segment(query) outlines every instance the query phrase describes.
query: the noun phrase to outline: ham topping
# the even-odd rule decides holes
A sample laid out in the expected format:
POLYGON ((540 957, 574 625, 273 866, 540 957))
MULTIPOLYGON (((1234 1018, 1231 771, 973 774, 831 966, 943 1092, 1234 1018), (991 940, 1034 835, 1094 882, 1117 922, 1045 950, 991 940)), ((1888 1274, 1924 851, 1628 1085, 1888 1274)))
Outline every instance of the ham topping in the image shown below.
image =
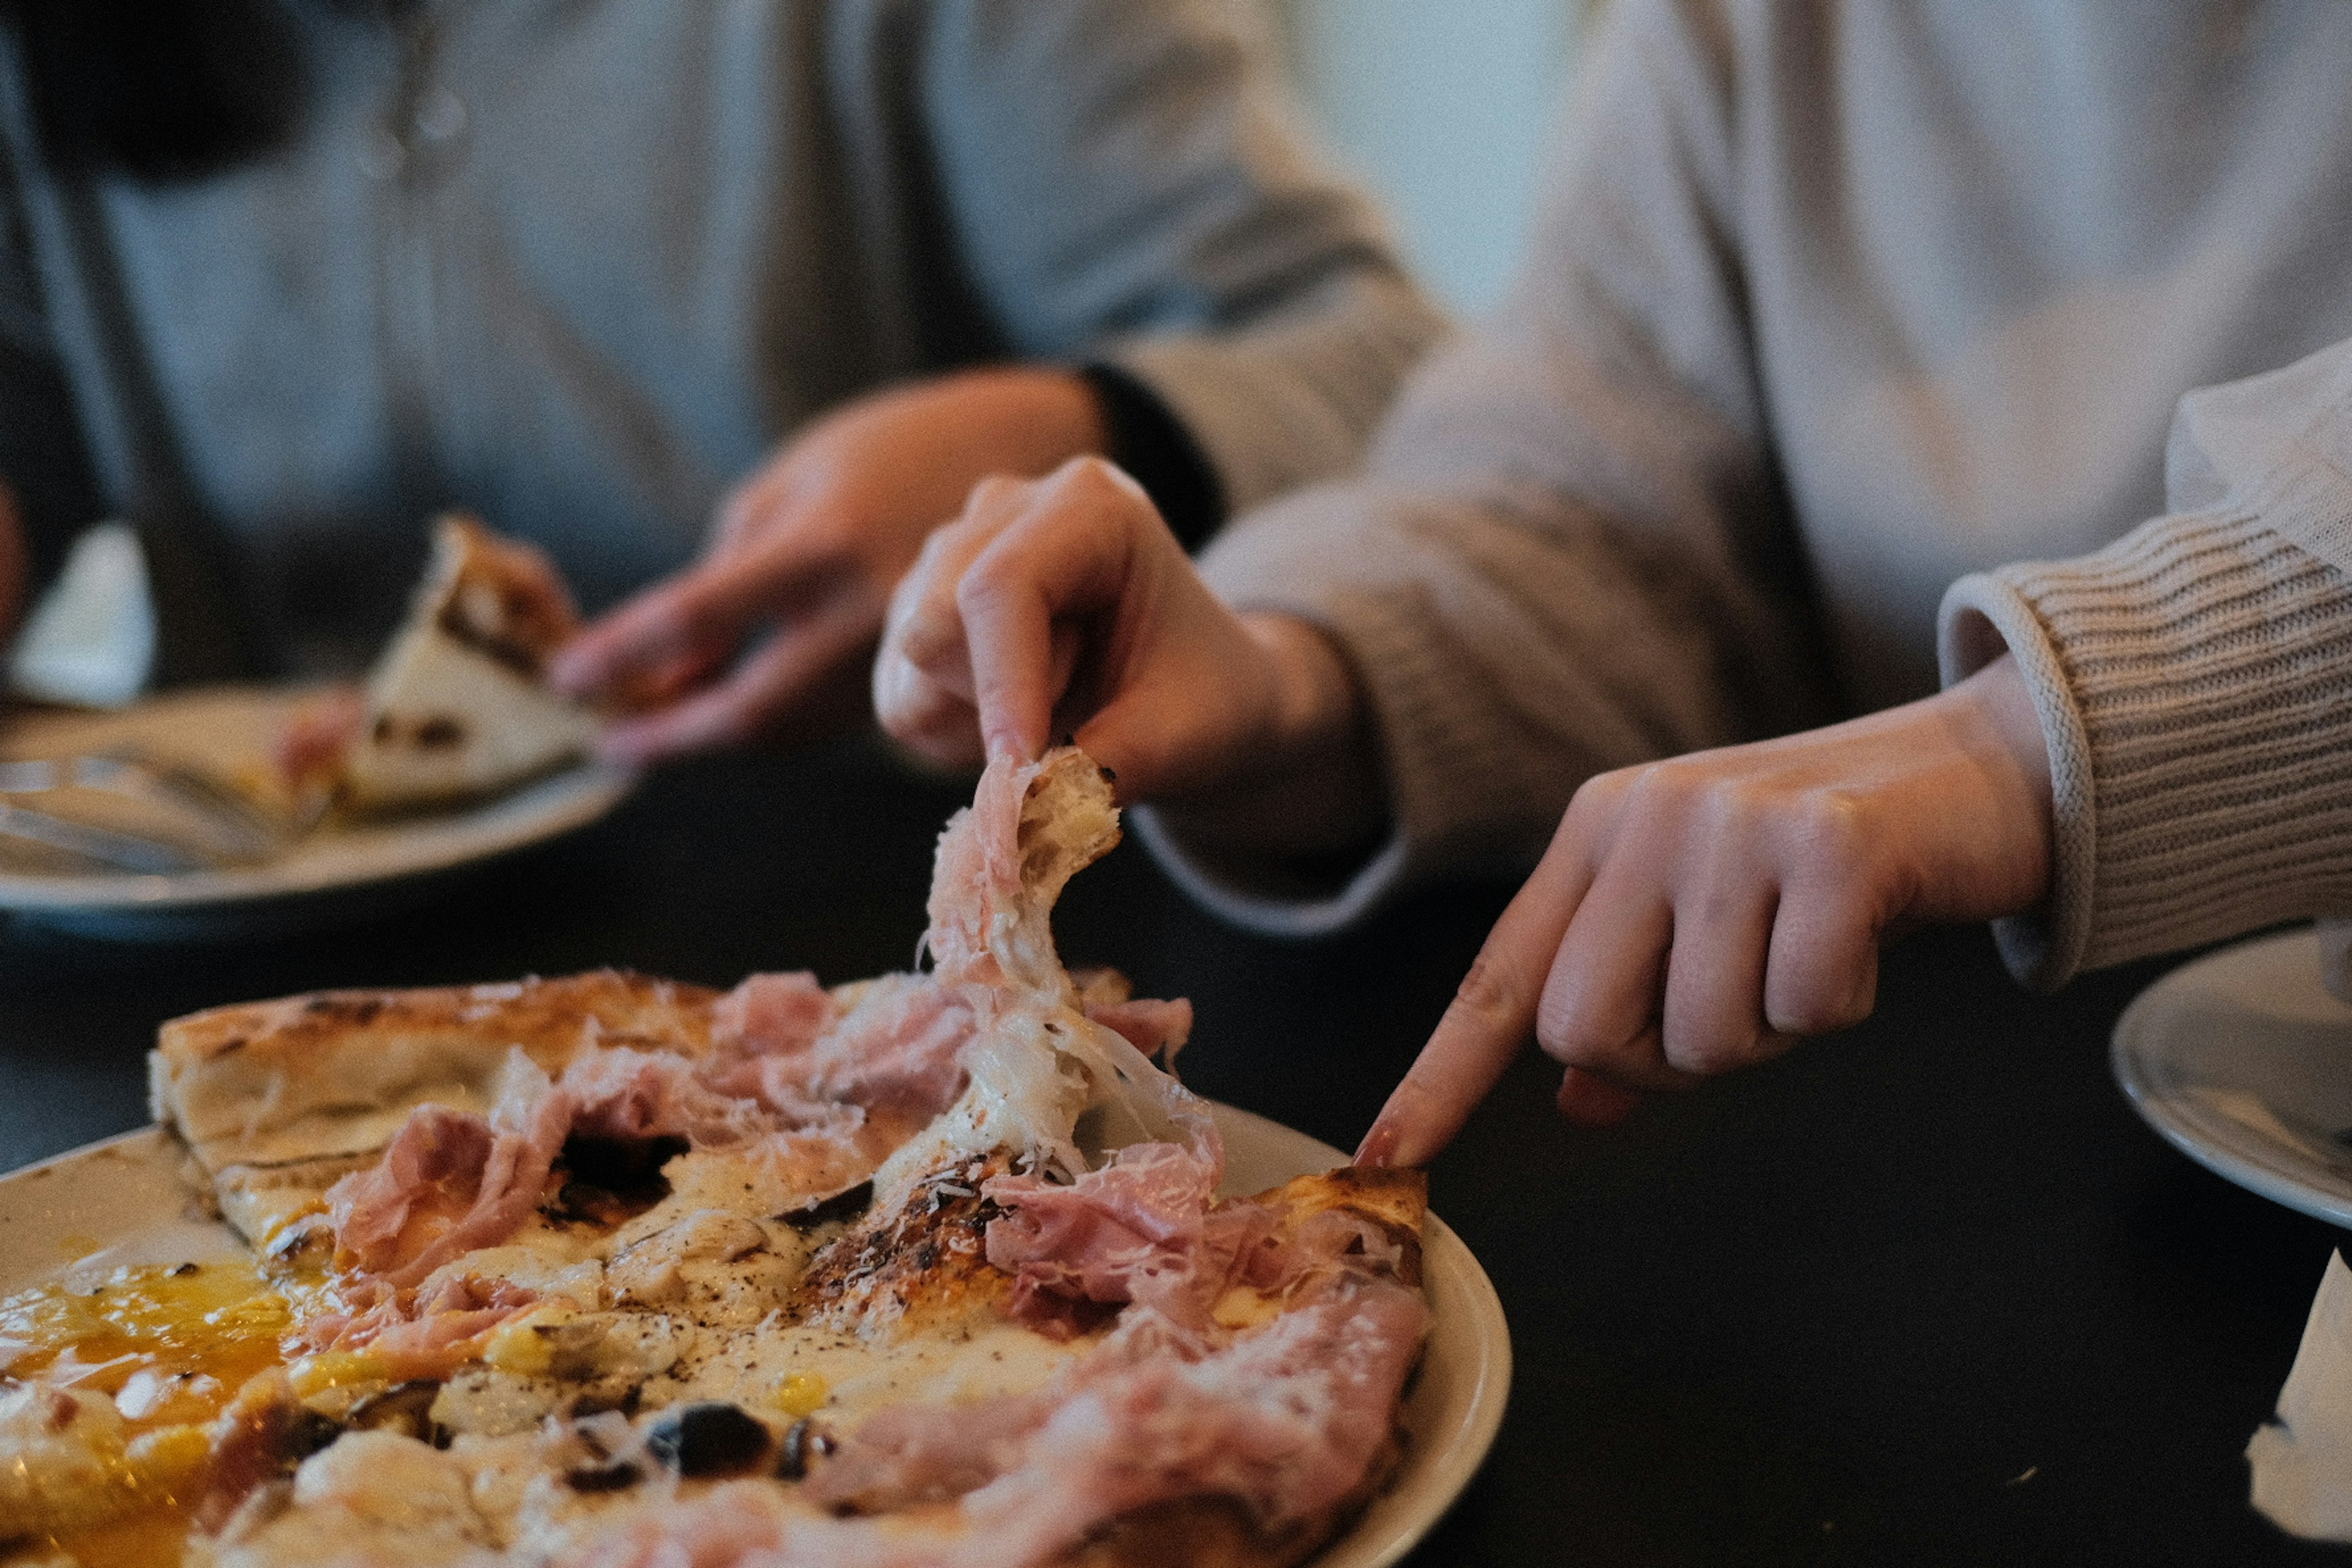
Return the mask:
MULTIPOLYGON (((1030 765, 993 764, 940 839, 930 901, 932 973, 887 976, 864 987, 847 1012, 807 973, 752 975, 714 1007, 714 1050, 704 1059, 590 1042, 552 1085, 518 1052, 489 1117, 429 1105, 414 1111, 374 1167, 344 1179, 328 1195, 341 1260, 395 1287, 413 1286, 462 1253, 506 1240, 541 1203, 563 1142, 573 1135, 628 1142, 682 1136, 691 1147, 739 1149, 780 1167, 818 1201, 870 1178, 894 1150, 954 1104, 968 1082, 964 1056, 976 1039, 1025 1019, 1086 1062, 1102 1092, 1128 1096, 1152 1136, 1181 1138, 1214 1170, 1223 1158, 1213 1128, 1192 1100, 1143 1058, 1181 1046, 1192 1024, 1189 1003, 1105 999, 1085 1016, 1053 951, 1045 919, 1066 877, 1116 835, 1104 794, 1078 842, 1024 841, 1024 823, 1050 772, 1092 767, 1072 752, 1030 765)), ((1084 1163, 1061 1140, 1051 1146, 1057 1163, 1075 1173, 1084 1163)), ((1147 1258, 1110 1267, 1150 1274, 1147 1258)), ((1130 1172, 1112 1187, 1141 1187, 1130 1172)))
POLYGON ((488 1333, 539 1301, 538 1293, 509 1281, 462 1276, 444 1280, 425 1290, 400 1289, 378 1280, 359 1285, 348 1292, 350 1310, 311 1317, 298 1331, 295 1342, 307 1350, 365 1351, 386 1364, 385 1374, 394 1379, 442 1378, 479 1353, 488 1333))
POLYGON ((1265 1233, 1249 1221, 1252 1209, 1270 1227, 1263 1209, 1230 1204, 1212 1236, 1210 1205, 1218 1172, 1204 1157, 1179 1145, 1153 1142, 1123 1148, 1106 1164, 1061 1185, 1036 1176, 1008 1175, 991 1179, 982 1192, 1010 1212, 989 1226, 986 1242, 988 1261, 1016 1278, 1008 1310, 1013 1317, 1052 1334, 1069 1321, 1059 1307, 1072 1300, 1148 1303, 1179 1324, 1201 1322, 1225 1286, 1239 1249, 1265 1233))
POLYGON ((939 1531, 908 1531, 898 1518, 808 1514, 766 1486, 729 1485, 603 1535, 569 1561, 583 1568, 796 1568, 847 1563, 871 1568, 1008 1568, 1050 1561, 1119 1514, 1177 1497, 1214 1494, 1237 1499, 1269 1532, 1320 1515, 1358 1489, 1391 1430, 1391 1413, 1426 1328, 1426 1308, 1417 1291, 1389 1280, 1361 1275, 1226 1346, 1186 1360, 1161 1334, 1122 1329, 1053 1392, 954 1405, 901 1406, 876 1415, 803 1484, 803 1497, 824 1508, 877 1510, 954 1499, 939 1531))
POLYGON ((398 1286, 414 1286, 443 1264, 468 1251, 501 1241, 516 1230, 539 1204, 556 1154, 570 1129, 572 1106, 565 1097, 547 1091, 546 1079, 518 1051, 509 1068, 509 1087, 488 1119, 436 1105, 420 1106, 402 1126, 375 1166, 340 1180, 326 1194, 340 1256, 349 1266, 398 1286))

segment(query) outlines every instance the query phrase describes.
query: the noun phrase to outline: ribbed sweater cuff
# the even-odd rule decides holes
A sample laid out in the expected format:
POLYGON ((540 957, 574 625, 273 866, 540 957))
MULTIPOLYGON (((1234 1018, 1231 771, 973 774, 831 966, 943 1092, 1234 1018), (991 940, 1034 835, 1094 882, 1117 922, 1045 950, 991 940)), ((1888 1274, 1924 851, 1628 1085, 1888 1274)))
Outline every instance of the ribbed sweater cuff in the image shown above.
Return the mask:
POLYGON ((2023 563, 1962 579, 1946 595, 1939 621, 1943 678, 1948 685, 2010 650, 2034 696, 2052 766, 2055 833, 2053 893, 2042 911, 1996 923, 1996 936, 2008 964, 2028 984, 2053 988, 2081 970, 2187 946, 2352 902, 2352 590, 2342 574, 2241 510, 2159 518, 2095 554, 2060 563, 2023 563))

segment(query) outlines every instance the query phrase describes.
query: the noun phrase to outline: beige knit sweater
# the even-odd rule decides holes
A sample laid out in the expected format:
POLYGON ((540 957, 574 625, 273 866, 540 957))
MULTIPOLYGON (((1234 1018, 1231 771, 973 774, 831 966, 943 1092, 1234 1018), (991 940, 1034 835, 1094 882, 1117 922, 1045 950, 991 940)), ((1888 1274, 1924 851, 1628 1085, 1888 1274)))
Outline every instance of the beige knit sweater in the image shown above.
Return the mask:
POLYGON ((1389 764, 1391 837, 1339 887, 1285 881, 1283 867, 1213 864, 1147 819, 1140 828, 1194 893, 1237 921, 1295 934, 1329 929, 1420 877, 1530 862, 1579 782, 1594 771, 1792 728, 1926 693, 1957 677, 2011 647, 2032 681, 2054 765, 2059 857, 2050 906, 2000 931, 2011 963, 2031 982, 2352 903, 2352 9, 2317 0, 2145 6, 2127 0, 1932 0, 1910 5, 1624 0, 1596 39, 1534 251, 1504 309, 1417 376, 1361 478, 1304 493, 1230 528, 1204 568, 1232 603, 1307 616, 1336 635, 1361 670, 1389 764))

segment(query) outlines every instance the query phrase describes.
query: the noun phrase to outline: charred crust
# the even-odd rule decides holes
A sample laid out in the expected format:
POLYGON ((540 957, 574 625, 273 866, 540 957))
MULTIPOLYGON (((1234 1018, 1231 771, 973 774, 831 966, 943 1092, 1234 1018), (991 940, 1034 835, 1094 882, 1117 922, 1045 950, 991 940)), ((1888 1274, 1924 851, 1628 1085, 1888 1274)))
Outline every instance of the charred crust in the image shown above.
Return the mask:
POLYGON ((410 1029, 436 1035, 492 1037, 522 1047, 541 1062, 569 1057, 586 1021, 593 1020, 606 1041, 635 1039, 698 1056, 709 1047, 709 1012, 721 993, 686 983, 660 980, 632 971, 609 969, 545 979, 534 977, 487 989, 478 986, 323 992, 215 1008, 170 1020, 163 1026, 159 1048, 174 1073, 247 1049, 293 1059, 324 1047, 350 1048, 354 1031, 410 1029))
POLYGON ((642 1382, 618 1379, 609 1379, 587 1386, 573 1394, 562 1409, 565 1417, 572 1420, 615 1411, 625 1416, 635 1416, 640 1406, 643 1386, 642 1382))
POLYGON ((1254 1201, 1276 1210, 1288 1228, 1328 1210, 1343 1210, 1375 1225, 1400 1250, 1394 1272, 1400 1282, 1418 1289, 1422 1282, 1422 1227, 1427 1214, 1427 1178, 1424 1170, 1349 1166, 1301 1176, 1255 1196, 1254 1201))
POLYGON ((386 999, 381 996, 345 993, 324 993, 303 999, 301 1011, 306 1019, 348 1026, 364 1026, 375 1021, 386 1009, 386 999))
POLYGON ((778 1221, 804 1233, 834 1223, 853 1220, 865 1214, 871 1206, 874 1196, 874 1186, 870 1178, 831 1197, 775 1215, 778 1221))
MULTIPOLYGON (((544 663, 538 650, 518 640, 505 637, 475 624, 463 608, 465 594, 453 595, 436 617, 436 628, 450 639, 534 682, 540 679, 544 663)), ((503 607, 510 614, 530 609, 519 593, 502 589, 499 595, 503 607)))
POLYGON ((601 1465, 574 1467, 562 1472, 562 1479, 564 1485, 576 1492, 596 1494, 625 1490, 638 1484, 644 1479, 642 1469, 632 1461, 615 1461, 601 1465))
MULTIPOLYGON (((985 1230, 1004 1211, 979 1191, 980 1181, 964 1181, 959 1173, 941 1173, 915 1186, 903 1203, 886 1214, 873 1214, 817 1253, 796 1291, 796 1306, 803 1316, 957 1307, 997 1297, 1010 1288, 1010 1277, 985 1261, 985 1230)), ((1002 1173, 1002 1158, 989 1163, 988 1174, 1002 1173)))
POLYGON ((442 1385, 437 1380, 419 1379, 404 1382, 360 1400, 347 1412, 346 1424, 354 1429, 392 1431, 442 1447, 447 1447, 452 1435, 431 1418, 430 1411, 442 1385))

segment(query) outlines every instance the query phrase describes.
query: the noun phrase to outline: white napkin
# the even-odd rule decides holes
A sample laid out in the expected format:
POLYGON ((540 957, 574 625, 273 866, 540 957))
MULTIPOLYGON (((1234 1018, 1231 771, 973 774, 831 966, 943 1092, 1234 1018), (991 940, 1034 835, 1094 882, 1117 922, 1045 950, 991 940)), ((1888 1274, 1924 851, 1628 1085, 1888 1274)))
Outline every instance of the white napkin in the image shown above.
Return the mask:
POLYGON ((157 632, 142 549, 131 526, 118 521, 93 525, 74 544, 58 576, 35 607, 8 658, 7 678, 17 691, 42 700, 97 708, 121 708, 134 700, 145 685, 154 659, 157 632))
POLYGON ((2252 1471, 2252 1505, 2289 1533, 2308 1538, 2352 1542, 2352 1273, 2338 1252, 2331 1257, 2311 1310, 2296 1359, 2278 1398, 2275 1421, 2256 1430, 2245 1452, 2252 1471))

